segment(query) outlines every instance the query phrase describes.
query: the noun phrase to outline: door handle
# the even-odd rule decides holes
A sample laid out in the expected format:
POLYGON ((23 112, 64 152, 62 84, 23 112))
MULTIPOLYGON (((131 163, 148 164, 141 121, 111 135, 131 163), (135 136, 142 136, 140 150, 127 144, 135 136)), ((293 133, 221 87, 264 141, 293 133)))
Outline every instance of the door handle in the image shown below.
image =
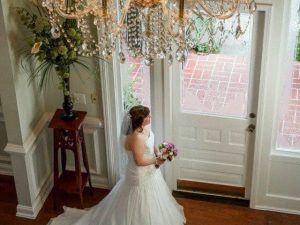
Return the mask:
POLYGON ((256 126, 254 124, 250 124, 247 129, 248 132, 250 133, 254 133, 256 126))
POLYGON ((256 114, 254 113, 250 113, 249 116, 251 118, 256 118, 256 114))

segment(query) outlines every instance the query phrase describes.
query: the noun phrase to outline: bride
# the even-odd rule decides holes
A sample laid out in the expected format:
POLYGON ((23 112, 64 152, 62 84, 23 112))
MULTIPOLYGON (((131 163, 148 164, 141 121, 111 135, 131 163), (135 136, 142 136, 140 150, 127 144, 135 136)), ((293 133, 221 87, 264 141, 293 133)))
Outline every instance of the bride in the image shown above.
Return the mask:
POLYGON ((140 105, 131 108, 129 112, 125 117, 122 126, 122 133, 125 137, 124 143, 125 151, 128 157, 128 162, 123 176, 107 196, 100 202, 87 211, 78 209, 66 208, 64 213, 53 219, 49 223, 49 225, 183 225, 186 221, 182 207, 176 201, 171 194, 164 180, 159 168, 155 168, 164 163, 157 155, 157 149, 154 145, 154 135, 148 127, 151 118, 149 108, 140 105))

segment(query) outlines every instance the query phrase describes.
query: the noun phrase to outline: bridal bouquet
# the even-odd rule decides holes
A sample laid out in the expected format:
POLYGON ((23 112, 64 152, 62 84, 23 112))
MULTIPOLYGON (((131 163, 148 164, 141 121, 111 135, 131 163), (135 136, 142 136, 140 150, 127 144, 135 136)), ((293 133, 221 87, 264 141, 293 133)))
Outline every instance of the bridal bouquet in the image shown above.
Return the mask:
POLYGON ((167 160, 172 161, 178 154, 178 150, 173 143, 167 142, 166 141, 164 142, 158 146, 159 148, 160 153, 161 157, 163 160, 167 160))

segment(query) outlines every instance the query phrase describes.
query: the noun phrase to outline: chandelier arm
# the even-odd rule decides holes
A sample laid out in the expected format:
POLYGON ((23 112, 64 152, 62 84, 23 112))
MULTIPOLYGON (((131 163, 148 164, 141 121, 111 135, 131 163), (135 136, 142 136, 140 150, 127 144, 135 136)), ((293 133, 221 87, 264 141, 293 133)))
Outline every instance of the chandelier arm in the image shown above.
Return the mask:
POLYGON ((184 0, 179 0, 179 19, 182 21, 184 17, 184 0))
POLYGON ((102 6, 103 10, 102 8, 103 12, 103 15, 106 19, 107 15, 107 0, 102 0, 102 6))
MULTIPOLYGON (((199 5, 194 4, 196 5, 195 6, 192 10, 192 11, 194 14, 202 19, 204 19, 204 17, 210 17, 210 15, 204 12, 201 12, 200 8, 199 10, 199 5)), ((197 1, 196 3, 198 3, 197 1)))
POLYGON ((118 25, 118 29, 119 31, 124 23, 125 18, 129 8, 130 4, 132 0, 126 0, 125 4, 122 10, 120 22, 119 20, 118 25))
MULTIPOLYGON (((203 14, 199 13, 201 12, 196 11, 196 9, 192 9, 192 12, 199 18, 203 20, 204 19, 203 14)), ((204 14, 204 16, 205 16, 205 15, 204 14)))
POLYGON ((234 0, 235 4, 235 7, 230 11, 220 15, 215 14, 209 10, 207 6, 203 3, 203 0, 198 0, 198 2, 203 9, 209 16, 219 19, 227 19, 233 16, 237 10, 240 4, 240 0, 234 0))
POLYGON ((55 11, 61 16, 68 19, 78 19, 83 17, 89 14, 93 9, 92 5, 91 7, 90 5, 89 7, 79 13, 73 14, 69 14, 64 12, 60 9, 57 7, 55 7, 55 11))
POLYGON ((166 0, 161 0, 162 8, 163 12, 163 16, 164 14, 165 16, 169 14, 167 13, 168 11, 166 7, 166 3, 167 5, 166 0))

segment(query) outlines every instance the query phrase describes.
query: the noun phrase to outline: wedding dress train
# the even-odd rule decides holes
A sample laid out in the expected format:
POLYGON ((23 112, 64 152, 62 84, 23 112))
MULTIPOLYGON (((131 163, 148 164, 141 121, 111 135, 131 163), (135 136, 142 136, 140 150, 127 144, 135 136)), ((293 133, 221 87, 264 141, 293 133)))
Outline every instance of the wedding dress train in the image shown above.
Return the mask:
MULTIPOLYGON (((181 225, 185 224, 186 220, 184 216, 183 209, 176 201, 171 194, 164 180, 160 170, 155 168, 154 165, 144 166, 136 166, 132 153, 128 151, 129 160, 127 165, 126 174, 115 186, 105 198, 87 211, 65 207, 65 212, 52 220, 47 225, 181 225)), ((150 131, 150 137, 145 141, 146 149, 143 157, 153 157, 154 153, 153 144, 154 146, 154 135, 150 131)))

